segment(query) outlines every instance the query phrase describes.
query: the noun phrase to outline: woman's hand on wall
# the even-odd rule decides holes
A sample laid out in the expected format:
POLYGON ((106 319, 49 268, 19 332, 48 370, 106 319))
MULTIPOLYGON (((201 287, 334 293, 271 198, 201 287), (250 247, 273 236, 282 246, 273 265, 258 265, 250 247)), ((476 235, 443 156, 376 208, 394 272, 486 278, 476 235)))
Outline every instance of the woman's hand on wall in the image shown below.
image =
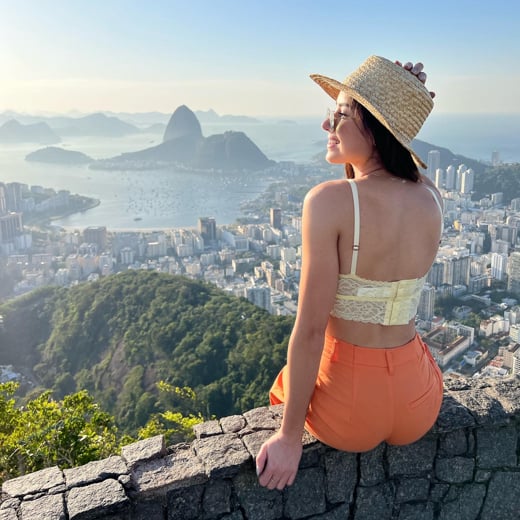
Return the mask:
POLYGON ((282 490, 287 486, 292 485, 295 479, 302 454, 302 445, 301 438, 292 439, 284 435, 279 431, 263 444, 256 458, 256 469, 260 485, 266 487, 270 490, 276 489, 282 490))

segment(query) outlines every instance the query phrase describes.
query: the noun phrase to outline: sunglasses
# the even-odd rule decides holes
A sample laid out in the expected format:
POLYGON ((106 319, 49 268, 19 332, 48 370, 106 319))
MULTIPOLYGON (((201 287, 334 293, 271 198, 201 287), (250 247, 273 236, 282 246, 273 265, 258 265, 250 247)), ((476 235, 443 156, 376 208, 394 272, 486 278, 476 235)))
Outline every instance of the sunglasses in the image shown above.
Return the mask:
POLYGON ((352 117, 351 114, 341 112, 335 109, 327 108, 326 114, 326 118, 329 124, 329 132, 334 132, 338 126, 340 121, 352 117))

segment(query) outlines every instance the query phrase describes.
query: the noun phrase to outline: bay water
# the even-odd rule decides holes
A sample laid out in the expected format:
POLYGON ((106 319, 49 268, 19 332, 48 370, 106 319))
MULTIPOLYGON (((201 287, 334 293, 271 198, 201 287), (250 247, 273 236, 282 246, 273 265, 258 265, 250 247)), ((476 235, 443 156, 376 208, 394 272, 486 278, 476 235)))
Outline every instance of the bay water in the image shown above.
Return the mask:
MULTIPOLYGON (((24 161, 27 154, 42 147, 34 144, 0 145, 0 182, 18 182, 71 192, 99 199, 101 204, 94 208, 54 222, 60 226, 80 229, 90 226, 106 226, 110 229, 153 229, 196 226, 199 217, 213 216, 219 225, 233 223, 240 215, 240 204, 259 196, 275 180, 272 175, 188 172, 172 168, 146 171, 106 171, 90 169, 86 166, 56 165, 24 161)), ((476 115, 432 115, 417 137, 423 141, 450 149, 454 153, 484 161, 490 161, 492 152, 498 151, 503 162, 520 162, 520 115, 476 115)), ((307 163, 318 155, 325 153, 326 135, 321 128, 320 118, 296 120, 268 120, 255 123, 234 123, 202 124, 203 134, 207 136, 229 130, 243 131, 271 160, 307 163)), ((109 158, 125 152, 135 151, 159 144, 162 140, 162 133, 143 133, 121 138, 91 138, 81 137, 67 138, 57 146, 82 152, 96 159, 109 158)))

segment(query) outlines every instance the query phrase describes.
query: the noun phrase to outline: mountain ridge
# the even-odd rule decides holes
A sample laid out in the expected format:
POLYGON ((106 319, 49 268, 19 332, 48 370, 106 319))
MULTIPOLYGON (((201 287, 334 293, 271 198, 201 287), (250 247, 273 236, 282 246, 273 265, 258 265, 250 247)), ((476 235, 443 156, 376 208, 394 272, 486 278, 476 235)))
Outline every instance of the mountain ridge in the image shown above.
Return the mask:
POLYGON ((167 167, 171 165, 200 170, 253 171, 258 171, 274 165, 274 161, 270 160, 244 132, 228 131, 221 134, 214 134, 208 137, 203 137, 200 123, 196 115, 185 105, 181 105, 173 113, 166 127, 163 138, 163 143, 134 152, 127 152, 118 156, 97 161, 89 167, 96 169, 152 169, 156 167, 167 167))

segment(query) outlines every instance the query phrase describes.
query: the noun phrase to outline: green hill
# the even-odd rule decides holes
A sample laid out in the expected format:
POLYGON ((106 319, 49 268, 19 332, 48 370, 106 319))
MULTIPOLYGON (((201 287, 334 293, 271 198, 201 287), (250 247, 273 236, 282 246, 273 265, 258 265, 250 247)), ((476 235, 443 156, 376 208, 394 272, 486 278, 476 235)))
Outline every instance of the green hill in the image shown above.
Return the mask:
MULTIPOLYGON (((175 387, 190 387, 195 391, 200 411, 205 417, 230 415, 267 403, 267 393, 272 380, 285 361, 287 344, 293 321, 293 317, 274 317, 242 298, 236 298, 211 285, 161 273, 142 271, 130 271, 68 289, 49 288, 0 306, 0 314, 4 316, 4 326, 0 333, 0 362, 32 367, 34 376, 43 389, 52 389, 58 399, 79 389, 87 389, 103 409, 113 414, 120 429, 131 434, 145 424, 151 414, 162 411, 172 405, 161 398, 157 383, 164 381, 175 387)), ((182 409, 182 398, 178 404, 182 409)))

